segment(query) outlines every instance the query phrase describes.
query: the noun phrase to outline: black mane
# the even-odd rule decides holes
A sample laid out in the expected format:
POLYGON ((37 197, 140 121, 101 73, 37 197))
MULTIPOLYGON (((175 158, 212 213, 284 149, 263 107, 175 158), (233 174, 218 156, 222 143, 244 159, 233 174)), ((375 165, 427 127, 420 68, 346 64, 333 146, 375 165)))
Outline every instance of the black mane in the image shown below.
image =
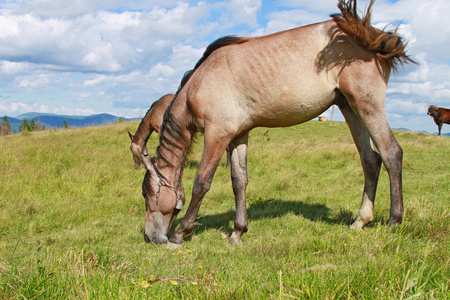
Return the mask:
POLYGON ((225 46, 245 43, 245 42, 249 39, 240 37, 232 36, 225 36, 218 39, 209 45, 208 46, 200 59, 196 64, 194 68, 194 69, 187 71, 184 75, 181 81, 181 83, 178 89, 177 94, 184 86, 198 67, 208 58, 211 53, 220 48, 225 46))

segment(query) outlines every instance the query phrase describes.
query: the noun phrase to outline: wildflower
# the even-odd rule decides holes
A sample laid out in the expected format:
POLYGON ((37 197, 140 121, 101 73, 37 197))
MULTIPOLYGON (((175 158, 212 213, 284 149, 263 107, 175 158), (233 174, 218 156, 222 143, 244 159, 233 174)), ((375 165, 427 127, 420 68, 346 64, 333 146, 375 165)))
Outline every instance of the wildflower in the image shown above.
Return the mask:
POLYGON ((200 265, 199 264, 198 269, 202 270, 200 269, 202 269, 204 268, 200 265))
POLYGON ((182 252, 180 249, 178 252, 177 250, 177 254, 181 254, 182 252))
POLYGON ((138 284, 140 286, 143 288, 148 288, 150 285, 147 280, 142 279, 144 280, 139 281, 138 284))
POLYGON ((189 250, 186 250, 187 253, 191 253, 193 251, 189 250))

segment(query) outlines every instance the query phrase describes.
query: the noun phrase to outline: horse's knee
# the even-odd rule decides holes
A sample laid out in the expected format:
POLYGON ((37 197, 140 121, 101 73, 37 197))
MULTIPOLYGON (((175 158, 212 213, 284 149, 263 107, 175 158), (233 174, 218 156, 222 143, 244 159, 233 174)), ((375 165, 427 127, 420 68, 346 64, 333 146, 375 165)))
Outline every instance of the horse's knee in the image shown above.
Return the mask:
POLYGON ((399 161, 402 161, 403 157, 403 150, 399 144, 397 142, 396 145, 393 150, 394 154, 393 154, 395 159, 399 161))
POLYGON ((391 171, 397 172, 401 172, 402 166, 403 155, 403 151, 401 147, 396 141, 394 138, 394 142, 391 145, 387 150, 387 157, 383 159, 384 164, 389 173, 391 171))
POLYGON ((381 157, 377 152, 373 151, 368 155, 363 157, 362 160, 363 169, 367 178, 378 178, 379 173, 381 168, 382 161, 381 157))
POLYGON ((203 195, 207 193, 210 189, 211 185, 211 180, 202 176, 197 176, 195 180, 194 186, 192 191, 193 195, 203 195))

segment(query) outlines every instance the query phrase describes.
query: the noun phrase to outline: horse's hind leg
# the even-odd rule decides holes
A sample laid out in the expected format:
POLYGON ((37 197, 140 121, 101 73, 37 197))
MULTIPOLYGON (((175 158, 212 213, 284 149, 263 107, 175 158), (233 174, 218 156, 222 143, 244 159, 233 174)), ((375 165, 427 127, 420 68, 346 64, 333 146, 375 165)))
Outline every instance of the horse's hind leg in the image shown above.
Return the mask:
POLYGON ((229 240, 229 244, 242 244, 241 238, 244 233, 247 232, 247 221, 246 198, 246 188, 248 183, 247 168, 248 133, 240 137, 234 139, 229 145, 228 150, 231 157, 231 175, 233 191, 235 196, 236 209, 236 213, 234 225, 234 231, 229 240))
POLYGON ((363 92, 361 89, 357 89, 358 95, 344 91, 343 92, 352 109, 356 114, 366 128, 380 155, 383 163, 389 175, 390 183, 391 206, 390 213, 390 225, 402 223, 403 213, 402 178, 402 161, 403 153, 391 130, 387 121, 384 109, 384 92, 382 95, 382 87, 378 86, 378 91, 376 82, 372 81, 370 86, 363 86, 367 90, 363 92))
POLYGON ((344 116, 349 127, 354 141, 357 147, 360 157, 365 179, 362 201, 358 216, 354 223, 349 227, 353 229, 360 229, 365 225, 374 219, 373 214, 375 197, 381 164, 382 163, 381 158, 378 153, 373 150, 370 141, 370 137, 366 129, 349 105, 345 105, 345 107, 340 108, 342 113, 344 116))

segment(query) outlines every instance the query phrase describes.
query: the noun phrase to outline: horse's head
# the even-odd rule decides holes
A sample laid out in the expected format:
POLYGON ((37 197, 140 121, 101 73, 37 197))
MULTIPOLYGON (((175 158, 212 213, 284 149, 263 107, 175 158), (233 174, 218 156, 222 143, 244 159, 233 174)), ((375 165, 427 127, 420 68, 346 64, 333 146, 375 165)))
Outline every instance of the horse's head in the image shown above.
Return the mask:
POLYGON ((158 243, 166 243, 168 239, 167 236, 169 230, 178 213, 183 207, 185 200, 184 192, 181 186, 177 189, 167 183, 165 178, 159 172, 155 167, 153 163, 153 158, 151 161, 141 153, 141 158, 144 165, 147 170, 142 186, 142 193, 145 200, 146 207, 145 220, 145 228, 144 237, 147 242, 158 243))
POLYGON ((428 110, 427 115, 433 116, 436 112, 438 108, 438 107, 432 105, 428 107, 428 110))
POLYGON ((145 145, 142 147, 140 146, 133 135, 129 132, 128 133, 129 135, 131 140, 131 144, 130 149, 133 155, 133 160, 134 166, 136 169, 140 168, 141 162, 140 154, 141 152, 144 156, 148 156, 148 153, 146 145, 145 145))

